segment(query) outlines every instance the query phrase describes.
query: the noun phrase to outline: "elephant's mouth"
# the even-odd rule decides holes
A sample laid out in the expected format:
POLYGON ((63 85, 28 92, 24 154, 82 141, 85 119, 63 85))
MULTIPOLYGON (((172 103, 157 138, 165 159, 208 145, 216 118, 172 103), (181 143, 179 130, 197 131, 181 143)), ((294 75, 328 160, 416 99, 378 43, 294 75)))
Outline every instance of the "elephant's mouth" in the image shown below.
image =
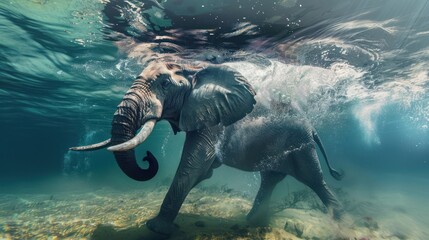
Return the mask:
POLYGON ((146 121, 141 128, 140 132, 133 137, 133 138, 127 141, 107 148, 110 151, 125 151, 133 149, 146 140, 153 130, 156 123, 156 119, 151 119, 147 121, 146 121))

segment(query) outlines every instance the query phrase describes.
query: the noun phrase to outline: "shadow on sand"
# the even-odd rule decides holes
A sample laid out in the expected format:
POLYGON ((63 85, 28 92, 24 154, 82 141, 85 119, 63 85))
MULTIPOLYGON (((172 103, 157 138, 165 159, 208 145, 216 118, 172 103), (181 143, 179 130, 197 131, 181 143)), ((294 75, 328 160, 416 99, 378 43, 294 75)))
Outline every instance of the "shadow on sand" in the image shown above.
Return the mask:
MULTIPOLYGON (((117 240, 121 239, 136 240, 143 240, 173 239, 177 240, 182 239, 231 239, 242 238, 247 239, 246 237, 252 236, 252 239, 265 239, 266 235, 268 232, 272 233, 273 229, 269 227, 249 227, 245 220, 245 216, 240 216, 240 218, 228 219, 190 214, 180 214, 175 221, 176 229, 169 238, 151 231, 144 225, 131 227, 124 229, 116 229, 111 225, 98 225, 91 237, 92 240, 102 240, 106 239, 117 240)), ((294 239, 292 234, 291 239, 294 239)), ((285 234, 284 230, 282 234, 285 234)))

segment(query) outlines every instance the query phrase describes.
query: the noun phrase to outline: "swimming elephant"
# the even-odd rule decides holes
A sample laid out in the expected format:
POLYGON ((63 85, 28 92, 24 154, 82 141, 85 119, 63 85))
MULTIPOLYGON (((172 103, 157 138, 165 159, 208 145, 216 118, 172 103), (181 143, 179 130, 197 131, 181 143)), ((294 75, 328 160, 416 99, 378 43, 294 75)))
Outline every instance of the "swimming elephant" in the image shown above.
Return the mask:
POLYGON ((289 104, 275 103, 268 107, 256 100, 256 93, 248 81, 238 72, 226 66, 209 65, 199 68, 192 68, 177 64, 152 60, 137 78, 125 95, 114 114, 110 139, 94 145, 70 148, 74 150, 93 150, 106 147, 114 153, 117 163, 124 173, 134 180, 145 181, 154 177, 158 169, 158 161, 149 151, 143 160, 149 162, 149 168, 143 169, 137 165, 133 149, 147 138, 158 121, 167 120, 171 125, 175 133, 179 131, 186 131, 186 137, 180 163, 175 176, 163 202, 159 214, 145 224, 149 229, 157 233, 168 235, 173 231, 173 222, 177 215, 181 206, 191 189, 203 180, 211 177, 213 170, 222 164, 247 171, 259 171, 261 176, 261 185, 251 210, 247 217, 250 222, 257 223, 267 219, 268 203, 274 188, 286 175, 291 175, 314 190, 326 207, 332 210, 336 218, 341 212, 341 205, 324 180, 315 147, 317 143, 325 158, 332 176, 339 180, 343 175, 329 166, 324 148, 314 128, 296 111, 289 104), (141 126, 140 133, 136 133, 141 126))

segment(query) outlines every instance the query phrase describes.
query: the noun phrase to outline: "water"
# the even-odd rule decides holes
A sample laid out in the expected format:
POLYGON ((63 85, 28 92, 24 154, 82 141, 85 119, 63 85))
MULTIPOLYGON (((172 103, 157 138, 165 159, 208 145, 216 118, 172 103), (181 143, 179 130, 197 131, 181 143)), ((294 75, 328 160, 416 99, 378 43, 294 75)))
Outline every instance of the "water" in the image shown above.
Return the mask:
MULTIPOLYGON (((253 0, 219 1, 160 0, 161 9, 154 1, 102 1, 16 0, 0 2, 0 127, 2 134, 0 141, 0 238, 32 239, 91 237, 98 224, 111 224, 125 228, 142 224, 156 213, 178 165, 184 138, 183 132, 173 136, 168 122, 160 122, 147 141, 136 149, 139 157, 149 148, 160 160, 160 172, 151 182, 139 183, 127 178, 117 166, 111 153, 105 150, 85 153, 69 152, 68 147, 101 141, 110 137, 110 126, 116 106, 137 75, 143 70, 151 52, 162 58, 227 65, 237 70, 250 81, 257 92, 257 100, 268 106, 271 100, 292 101, 298 105, 318 131, 332 164, 346 172, 345 178, 338 183, 329 176, 325 163, 321 163, 328 184, 345 192, 341 197, 352 219, 346 223, 359 229, 355 233, 338 231, 350 237, 377 239, 425 239, 429 222, 427 209, 429 136, 429 24, 429 2, 424 0, 347 1, 328 0, 317 2, 306 0, 257 1, 253 0), (127 201, 126 217, 118 222, 101 216, 108 211, 115 217, 117 201, 127 201), (38 229, 37 224, 56 227, 61 220, 67 230, 57 227, 49 233, 41 230, 39 235, 23 235, 24 229, 38 229), (147 211, 141 211, 130 199, 146 199, 152 203, 139 202, 147 211), (94 207, 77 211, 77 203, 94 207), (91 215, 91 211, 99 212, 99 218, 91 215), (36 209, 41 221, 34 219, 36 209), (58 221, 59 214, 68 216, 58 221)), ((186 201, 178 220, 184 232, 204 232, 210 236, 220 230, 209 225, 224 218, 224 235, 237 233, 227 225, 242 224, 259 186, 259 175, 222 167, 215 170, 214 176, 189 195, 188 199, 198 198, 199 194, 230 199, 230 204, 212 204, 220 217, 209 219, 201 204, 192 209, 186 201), (199 228, 187 223, 203 219, 207 226, 199 228), (245 210, 236 212, 228 210, 231 204, 245 210), (192 218, 189 213, 202 217, 192 218)), ((273 199, 278 201, 306 187, 289 177, 278 186, 273 199)), ((274 228, 283 231, 286 219, 305 221, 306 213, 284 211, 275 216, 274 228)), ((304 231, 304 237, 318 236, 329 240, 333 235, 322 229, 318 232, 304 231)), ((251 229, 246 229, 253 238, 258 235, 251 229)), ((320 214, 314 221, 326 218, 325 214, 320 214)))

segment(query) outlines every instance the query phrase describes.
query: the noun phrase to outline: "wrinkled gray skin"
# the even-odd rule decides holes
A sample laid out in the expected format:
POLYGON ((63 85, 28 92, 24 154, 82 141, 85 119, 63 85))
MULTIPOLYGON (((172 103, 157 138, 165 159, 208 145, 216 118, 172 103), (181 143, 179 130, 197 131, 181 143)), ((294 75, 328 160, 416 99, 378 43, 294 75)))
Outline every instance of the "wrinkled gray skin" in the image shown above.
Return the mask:
MULTIPOLYGON (((289 105, 280 103, 274 104, 268 108, 255 101, 255 93, 251 86, 242 75, 225 66, 208 66, 198 71, 174 64, 152 61, 136 80, 119 105, 112 123, 112 135, 110 146, 122 143, 134 137, 138 128, 151 119, 169 121, 175 131, 186 131, 186 138, 180 163, 173 181, 163 202, 159 214, 147 222, 147 227, 157 233, 168 235, 173 231, 173 223, 185 198, 192 188, 203 180, 211 177, 213 170, 223 164, 246 171, 259 171, 261 176, 261 185, 253 206, 247 217, 250 223, 263 224, 267 222, 268 205, 274 186, 289 174, 314 190, 328 209, 333 210, 334 217, 339 217, 341 210, 340 204, 324 180, 315 147, 316 143, 326 158, 324 149, 313 127, 289 105)), ((150 180, 156 173, 159 167, 155 158, 149 151, 145 158, 149 163, 149 169, 142 169, 137 165, 133 149, 114 152, 118 164, 125 174, 136 180, 150 180)), ((342 176, 328 165, 331 173, 337 180, 342 176)))

